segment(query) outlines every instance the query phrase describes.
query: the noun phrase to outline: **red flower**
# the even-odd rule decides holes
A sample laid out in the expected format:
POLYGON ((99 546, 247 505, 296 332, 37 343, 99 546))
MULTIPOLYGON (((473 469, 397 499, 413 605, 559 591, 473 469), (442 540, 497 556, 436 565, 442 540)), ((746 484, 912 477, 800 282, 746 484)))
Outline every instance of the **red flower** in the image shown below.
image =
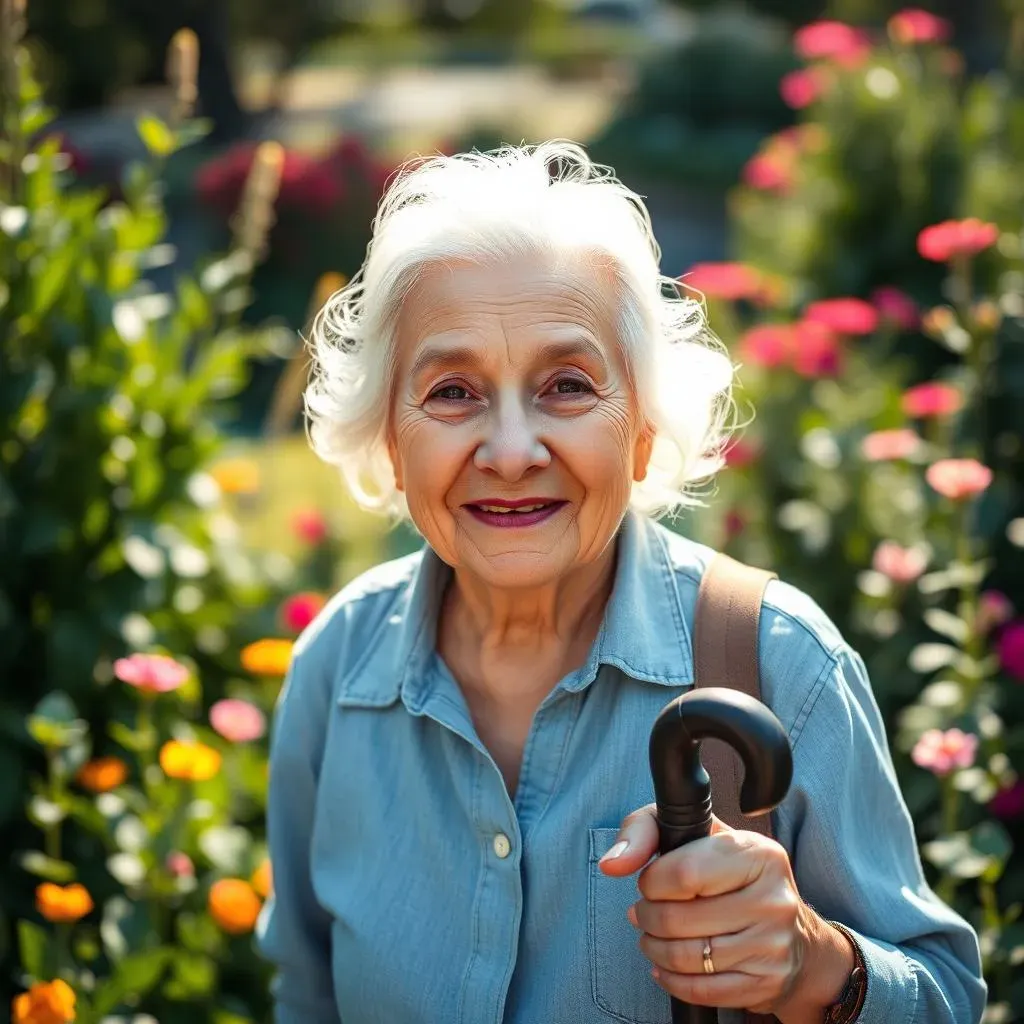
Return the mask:
POLYGON ((906 415, 913 418, 926 418, 952 415, 959 411, 963 404, 963 397, 960 391, 954 386, 940 382, 928 382, 908 389, 902 396, 902 408, 906 415))
POLYGON ((799 110, 809 106, 821 97, 827 84, 827 78, 817 66, 806 69, 796 70, 787 74, 781 79, 779 89, 784 102, 791 108, 799 110))
POLYGON ((951 35, 951 23, 944 19, 920 8, 909 8, 898 12, 889 19, 888 28, 891 37, 894 41, 906 45, 918 43, 945 42, 951 35))
POLYGON ((314 545, 322 543, 326 538, 328 531, 327 523, 322 514, 317 509, 305 509, 295 513, 292 519, 292 527, 297 536, 307 544, 314 545))
POLYGON ((750 159, 743 169, 742 178, 747 185, 758 190, 784 192, 789 190, 795 182, 796 178, 797 161, 805 136, 794 131, 778 133, 768 139, 755 156, 750 159))
POLYGON ((862 61, 870 51, 870 44, 864 32, 844 23, 830 20, 822 20, 807 25, 797 31, 794 36, 794 47, 798 55, 806 60, 832 59, 845 66, 854 66, 862 61))
POLYGON ((907 428, 873 431, 862 440, 861 450, 863 457, 870 462, 906 459, 917 452, 921 444, 921 439, 914 431, 907 428))
POLYGON ((882 320, 904 330, 911 330, 918 326, 919 320, 919 313, 917 305, 911 297, 899 289, 891 286, 882 286, 874 290, 871 294, 871 301, 879 314, 882 320))
POLYGON ((991 483, 993 475, 990 469, 974 459, 944 459, 933 464, 926 470, 926 480, 933 489, 944 497, 956 501, 969 499, 985 491, 991 483))
POLYGON ((707 262, 696 264, 680 279, 686 286, 703 293, 709 297, 728 300, 751 299, 759 297, 761 293, 761 274, 754 268, 737 262, 707 262))
POLYGON ((805 313, 805 320, 822 324, 838 333, 853 335, 869 334, 875 330, 879 319, 877 310, 870 303, 854 298, 836 298, 817 301, 810 304, 805 313))
POLYGON ((309 625, 324 606, 326 598, 316 593, 309 592, 292 595, 282 604, 280 613, 283 624, 288 630, 299 633, 309 625))
POLYGON ((919 254, 926 259, 938 262, 947 262, 958 257, 969 257, 977 254, 993 245, 999 237, 999 230, 997 225, 974 218, 961 220, 949 220, 925 228, 918 234, 917 245, 919 254))
POLYGON ((794 325, 793 367, 799 375, 809 378, 816 378, 836 375, 840 371, 842 353, 839 341, 831 328, 818 321, 804 320, 794 325))
POLYGON ((1007 674, 1019 681, 1024 681, 1024 619, 1018 619, 1008 625, 1000 634, 997 643, 997 651, 1001 666, 1007 674))
POLYGON ((740 361, 767 368, 776 368, 788 363, 793 347, 793 329, 791 325, 777 324, 762 324, 749 329, 739 340, 740 361))
POLYGON ((742 514, 735 509, 731 509, 725 515, 723 523, 725 538, 726 544, 744 531, 746 525, 746 521, 742 514))

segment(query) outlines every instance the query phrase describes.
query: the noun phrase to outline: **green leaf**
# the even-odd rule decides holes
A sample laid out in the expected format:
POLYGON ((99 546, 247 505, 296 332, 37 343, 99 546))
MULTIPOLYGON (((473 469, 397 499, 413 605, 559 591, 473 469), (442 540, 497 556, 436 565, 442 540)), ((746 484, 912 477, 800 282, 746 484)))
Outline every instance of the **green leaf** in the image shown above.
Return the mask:
POLYGON ((139 120, 137 125, 140 136, 151 153, 158 157, 164 157, 173 152, 176 147, 176 142, 174 134, 162 121, 151 115, 143 115, 139 120))
POLYGON ((44 980, 47 939, 46 931, 40 926, 25 920, 19 920, 18 925, 18 940, 19 952, 22 965, 26 972, 35 979, 44 980))
POLYGON ((134 1004, 146 995, 159 981, 176 953, 175 948, 162 947, 129 955, 118 961, 110 978, 96 987, 93 1003, 93 1012, 97 1018, 109 1013, 130 996, 134 1004))
POLYGON ((164 992, 167 997, 174 1000, 188 1000, 203 997, 214 990, 217 980, 216 964, 206 955, 179 952, 174 961, 172 974, 164 988, 164 992))
POLYGON ((108 727, 108 732, 111 738, 126 750, 137 752, 146 749, 148 745, 144 737, 139 736, 133 729, 122 723, 112 722, 108 727))
POLYGON ((952 640, 958 644, 962 644, 966 641, 968 633, 968 625, 963 619, 940 608, 928 608, 923 613, 924 621, 933 631, 952 640))
POLYGON ((23 869, 33 875, 60 884, 66 884, 74 880, 76 876, 76 870, 73 864, 49 857, 40 851, 30 851, 22 855, 20 862, 23 869))

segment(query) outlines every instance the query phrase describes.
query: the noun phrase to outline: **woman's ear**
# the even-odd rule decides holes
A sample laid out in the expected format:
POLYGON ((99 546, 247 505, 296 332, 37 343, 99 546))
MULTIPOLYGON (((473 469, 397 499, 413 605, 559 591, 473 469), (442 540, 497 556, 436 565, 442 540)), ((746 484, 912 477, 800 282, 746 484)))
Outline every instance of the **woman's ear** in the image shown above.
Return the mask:
POLYGON ((633 463, 633 478, 635 482, 640 482, 646 479, 649 462, 652 454, 655 432, 653 425, 646 423, 639 434, 634 444, 633 463))

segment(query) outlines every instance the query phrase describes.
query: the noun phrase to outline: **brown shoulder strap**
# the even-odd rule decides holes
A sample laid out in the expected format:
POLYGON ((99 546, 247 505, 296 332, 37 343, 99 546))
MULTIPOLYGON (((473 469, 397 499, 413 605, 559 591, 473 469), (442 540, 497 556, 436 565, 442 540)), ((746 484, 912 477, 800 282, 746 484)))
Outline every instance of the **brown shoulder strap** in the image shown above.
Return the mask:
MULTIPOLYGON (((703 576, 699 589, 695 615, 695 686, 720 686, 734 688, 760 699, 758 640, 760 612, 765 589, 776 574, 745 565, 720 552, 714 558, 703 576)), ((742 777, 742 762, 732 747, 718 740, 707 739, 702 743, 701 760, 711 779, 713 810, 718 817, 734 828, 772 835, 770 814, 747 818, 740 811, 739 794, 742 777)), ((775 1021, 774 1017, 745 1012, 745 1024, 768 1024, 775 1021)))
MULTIPOLYGON (((705 572, 699 588, 695 616, 695 686, 717 686, 733 688, 760 699, 758 656, 758 631, 761 605, 764 592, 774 573, 748 566, 720 553, 716 555, 705 572)), ((739 811, 739 790, 742 779, 742 763, 733 749, 721 741, 708 739, 702 745, 702 761, 711 778, 713 807, 716 815, 732 827, 771 835, 770 814, 747 818, 739 811)))

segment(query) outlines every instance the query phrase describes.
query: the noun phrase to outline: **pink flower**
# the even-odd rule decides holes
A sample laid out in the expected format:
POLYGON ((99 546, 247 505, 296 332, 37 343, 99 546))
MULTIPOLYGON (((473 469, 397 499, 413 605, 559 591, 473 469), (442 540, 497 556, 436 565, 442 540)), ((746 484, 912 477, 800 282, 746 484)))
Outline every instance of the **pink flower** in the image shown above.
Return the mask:
POLYGON ((876 329, 879 317, 876 309, 870 303, 854 298, 835 298, 816 301, 810 304, 805 313, 805 318, 809 321, 823 324, 838 333, 852 335, 869 334, 876 329))
POLYGON ((994 223, 983 222, 977 218, 969 218, 964 220, 949 220, 925 228, 918 234, 917 245, 919 254, 926 259, 938 262, 947 262, 956 258, 973 256, 995 244, 999 236, 999 229, 994 223))
POLYGON ((955 769, 971 767, 974 762, 979 738, 972 734, 967 734, 957 728, 944 731, 937 729, 929 729, 919 739, 912 750, 911 759, 919 766, 927 769, 939 776, 945 776, 955 769))
POLYGON ((742 468, 755 462, 760 454, 760 448, 757 444, 740 439, 736 441, 726 449, 724 455, 727 466, 734 468, 742 468))
POLYGON ((294 632, 298 633, 305 629, 315 618, 325 604, 325 599, 322 595, 311 592, 306 592, 293 595, 284 601, 280 611, 281 619, 286 628, 294 632))
POLYGON ((151 693, 167 693, 178 689, 186 682, 190 674, 189 669, 169 656, 136 653, 127 658, 117 659, 114 664, 114 674, 120 680, 143 691, 151 693))
POLYGON ((828 377, 837 375, 841 367, 842 359, 842 351, 838 340, 832 329, 822 322, 810 320, 804 320, 794 325, 794 334, 793 367, 799 375, 808 378, 828 377))
POLYGON ((972 498, 986 490, 991 483, 993 475, 992 470, 973 459, 945 459, 932 464, 926 471, 926 480, 933 489, 944 497, 956 501, 972 498))
POLYGON ((899 289, 891 286, 882 286, 874 290, 871 294, 871 300, 882 320, 903 330, 911 330, 918 326, 920 317, 917 305, 911 297, 899 289))
POLYGON ((963 404, 963 396, 958 388, 942 382, 929 382, 909 388, 902 396, 902 408, 907 417, 918 418, 938 417, 953 415, 961 409, 963 404))
POLYGON ((865 460, 871 462, 907 459, 915 454, 921 446, 921 439, 914 431, 906 428, 873 431, 862 440, 861 453, 865 460))
POLYGON ((175 877, 189 877, 194 876, 195 872, 194 864, 189 856, 183 852, 179 851, 172 851, 166 856, 165 865, 169 873, 175 877))
POLYGON ((964 403, 963 395, 958 387, 942 382, 927 382, 908 389, 902 397, 902 408, 906 415, 917 418, 949 416, 959 412, 964 403))
POLYGON ((987 590, 980 594, 977 618, 977 628, 981 633, 986 634, 1010 621, 1014 614, 1014 607, 1011 601, 1004 593, 994 590, 987 590))
POLYGON ((742 180, 751 188, 762 191, 787 192, 795 182, 794 162, 775 153, 766 152, 757 154, 750 159, 742 171, 742 180))
POLYGON ((217 701, 210 709, 209 717, 212 728, 230 742, 244 742, 257 739, 263 736, 266 730, 266 720, 262 711, 254 705, 243 700, 229 698, 217 701))
POLYGON ((880 542, 874 553, 872 563, 873 569, 900 585, 909 584, 920 577, 927 567, 928 559, 927 553, 920 548, 904 548, 892 541, 880 542))
POLYGON ((292 527, 297 536, 306 543, 312 545, 317 545, 323 542, 326 538, 328 530, 326 521, 322 514, 316 509, 304 509, 295 513, 292 519, 292 527))
POLYGON ((1024 778, 1015 783, 997 791, 988 804, 988 808, 995 817, 1005 820, 1014 819, 1024 814, 1024 778))
POLYGON ((827 20, 822 20, 807 25, 798 30, 794 36, 794 47, 798 55, 806 60, 827 59, 835 60, 845 66, 854 66, 865 58, 870 50, 870 44, 864 32, 842 22, 827 20))
POLYGON ((892 39, 904 45, 919 43, 944 42, 951 36, 951 23, 925 10, 917 8, 908 8, 894 14, 888 22, 888 29, 892 39))
POLYGON ((798 110, 808 107, 822 95, 828 83, 827 76, 822 73, 821 69, 813 67, 793 71, 783 76, 779 86, 780 94, 785 103, 790 107, 798 110))
POLYGON ((1019 681, 1024 681, 1024 619, 1017 619, 1002 630, 999 636, 996 647, 1001 666, 1007 674, 1019 681))
POLYGON ((775 324, 762 324, 749 329, 739 340, 739 351, 741 361, 766 368, 776 368, 788 362, 793 347, 793 329, 791 325, 775 324))
POLYGON ((680 279, 685 285, 710 297, 728 300, 751 299, 759 297, 761 293, 761 274, 754 268, 738 262, 707 262, 696 264, 680 279))

